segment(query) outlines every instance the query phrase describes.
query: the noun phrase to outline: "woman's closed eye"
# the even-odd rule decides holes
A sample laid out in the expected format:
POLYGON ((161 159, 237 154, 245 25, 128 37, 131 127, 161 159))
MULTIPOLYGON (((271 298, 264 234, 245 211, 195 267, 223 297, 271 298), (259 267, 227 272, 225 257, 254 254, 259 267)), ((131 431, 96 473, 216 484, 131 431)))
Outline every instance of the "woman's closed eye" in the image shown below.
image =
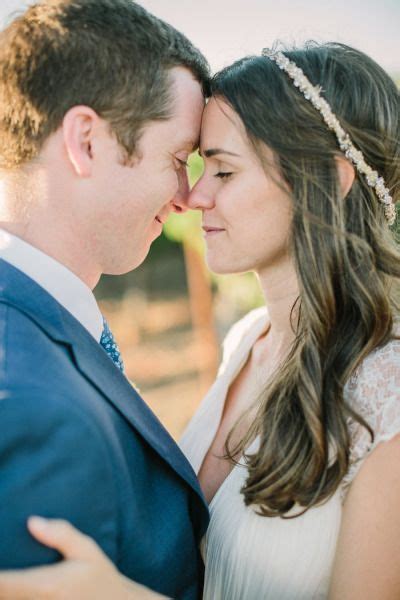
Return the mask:
POLYGON ((214 175, 217 177, 221 179, 224 179, 228 178, 233 175, 233 172, 226 172, 220 171, 214 175))

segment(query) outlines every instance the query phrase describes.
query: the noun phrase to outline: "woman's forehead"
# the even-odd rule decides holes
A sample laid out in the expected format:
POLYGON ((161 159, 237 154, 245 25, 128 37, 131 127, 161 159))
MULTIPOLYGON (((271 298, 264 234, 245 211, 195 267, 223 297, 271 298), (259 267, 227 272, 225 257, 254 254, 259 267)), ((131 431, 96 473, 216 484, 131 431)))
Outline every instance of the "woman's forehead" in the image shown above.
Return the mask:
POLYGON ((221 98, 212 97, 205 108, 202 121, 200 147, 201 153, 207 154, 208 149, 223 148, 231 152, 238 153, 238 148, 244 148, 248 146, 248 138, 243 124, 240 118, 228 103, 221 98))

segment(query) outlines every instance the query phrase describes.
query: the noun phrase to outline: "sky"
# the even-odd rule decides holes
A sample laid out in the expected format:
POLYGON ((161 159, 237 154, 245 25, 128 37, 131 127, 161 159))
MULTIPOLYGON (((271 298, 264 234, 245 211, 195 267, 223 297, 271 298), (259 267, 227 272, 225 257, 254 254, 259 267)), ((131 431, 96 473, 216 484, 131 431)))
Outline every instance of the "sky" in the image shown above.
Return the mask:
MULTIPOLYGON (((400 74, 400 0, 195 0, 140 0, 139 3, 186 34, 207 56, 213 69, 216 70, 238 58, 247 54, 258 54, 264 46, 269 46, 278 38, 285 42, 301 44, 306 38, 321 41, 338 41, 350 44, 367 53, 392 74, 400 74)), ((0 27, 4 24, 11 13, 27 4, 27 0, 0 0, 0 27)))

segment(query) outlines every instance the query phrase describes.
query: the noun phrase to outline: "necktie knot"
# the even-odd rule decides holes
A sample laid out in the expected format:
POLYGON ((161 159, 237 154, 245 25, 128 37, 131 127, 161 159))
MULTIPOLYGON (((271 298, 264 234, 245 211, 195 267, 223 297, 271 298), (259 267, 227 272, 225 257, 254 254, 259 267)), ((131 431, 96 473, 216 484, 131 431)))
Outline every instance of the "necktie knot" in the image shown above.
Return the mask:
POLYGON ((104 349, 109 356, 117 367, 124 373, 124 366, 120 351, 111 331, 105 318, 103 316, 103 330, 102 335, 100 340, 100 344, 104 349))

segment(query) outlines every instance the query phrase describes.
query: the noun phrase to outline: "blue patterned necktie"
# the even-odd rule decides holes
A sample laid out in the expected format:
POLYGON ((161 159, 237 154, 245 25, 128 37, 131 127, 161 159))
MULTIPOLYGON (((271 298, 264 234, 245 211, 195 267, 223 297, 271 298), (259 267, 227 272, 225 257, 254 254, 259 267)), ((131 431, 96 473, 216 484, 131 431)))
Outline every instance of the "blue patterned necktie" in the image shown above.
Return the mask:
POLYGON ((100 340, 100 344, 104 349, 117 367, 124 373, 124 366, 120 351, 115 341, 112 333, 105 318, 103 316, 103 330, 102 335, 100 340))

